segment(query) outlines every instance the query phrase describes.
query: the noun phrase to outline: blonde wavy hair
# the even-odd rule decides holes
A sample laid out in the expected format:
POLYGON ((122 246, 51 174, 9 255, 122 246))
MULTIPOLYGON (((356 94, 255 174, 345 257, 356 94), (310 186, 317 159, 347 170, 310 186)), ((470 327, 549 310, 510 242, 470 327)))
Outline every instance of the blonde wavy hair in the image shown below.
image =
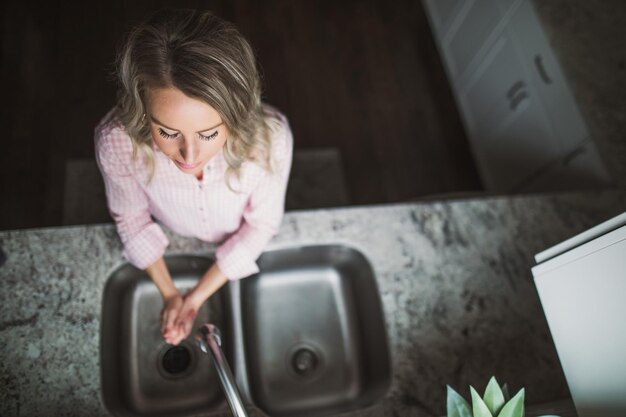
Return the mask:
POLYGON ((233 24, 223 20, 210 12, 181 9, 162 9, 131 30, 117 58, 116 74, 120 84, 117 104, 119 117, 132 140, 135 160, 139 149, 143 153, 152 179, 155 169, 151 135, 146 114, 146 94, 149 89, 175 87, 188 96, 201 100, 216 109, 230 132, 222 152, 229 167, 227 174, 239 174, 239 169, 245 161, 250 160, 260 163, 268 171, 272 172, 271 151, 271 133, 280 126, 277 118, 264 112, 261 100, 261 84, 254 54, 250 45, 233 24))

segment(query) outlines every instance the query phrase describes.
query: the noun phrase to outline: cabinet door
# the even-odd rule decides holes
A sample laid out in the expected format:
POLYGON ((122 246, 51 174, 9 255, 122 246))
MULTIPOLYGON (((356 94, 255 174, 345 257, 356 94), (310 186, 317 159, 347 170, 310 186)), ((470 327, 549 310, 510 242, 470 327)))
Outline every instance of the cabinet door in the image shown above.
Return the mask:
POLYGON ((554 132, 557 145, 563 156, 576 149, 589 137, 588 131, 561 69, 540 24, 530 1, 523 1, 512 16, 508 26, 514 34, 514 38, 523 57, 523 61, 527 68, 529 80, 535 87, 545 107, 554 132))
POLYGON ((475 144, 480 145, 503 120, 516 111, 523 102, 529 98, 531 91, 528 81, 513 43, 509 35, 505 32, 497 40, 464 88, 459 89, 459 98, 466 124, 471 136, 475 137, 475 144))
POLYGON ((547 166, 559 156, 557 148, 552 140, 550 128, 544 113, 538 101, 529 95, 510 116, 503 121, 486 139, 476 153, 484 174, 485 184, 489 190, 504 192, 516 191, 525 180, 540 169, 547 166))
POLYGON ((502 192, 513 191, 527 178, 539 169, 559 157, 558 150, 554 143, 551 128, 536 92, 529 82, 521 57, 508 32, 504 31, 495 43, 465 89, 460 92, 460 99, 469 137, 476 156, 483 181, 488 190, 502 192))
POLYGON ((497 0, 482 0, 478 1, 468 1, 460 11, 448 33, 443 38, 441 43, 448 67, 449 72, 453 80, 458 80, 471 66, 472 62, 478 62, 480 49, 489 47, 489 38, 504 24, 502 12, 498 5, 497 0))
POLYGON ((521 0, 422 0, 424 6, 445 64, 447 72, 452 84, 462 82, 463 75, 467 75, 471 67, 480 61, 480 54, 487 49, 495 36, 501 31, 505 24, 505 20, 519 4, 521 0))

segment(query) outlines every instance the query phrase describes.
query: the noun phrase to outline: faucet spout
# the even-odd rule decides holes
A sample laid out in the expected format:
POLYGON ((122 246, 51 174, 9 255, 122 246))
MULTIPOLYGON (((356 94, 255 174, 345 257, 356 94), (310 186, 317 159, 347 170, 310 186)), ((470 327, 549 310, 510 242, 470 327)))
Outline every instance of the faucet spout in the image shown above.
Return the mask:
POLYGON ((248 415, 242 401, 233 376, 225 357, 221 348, 221 332, 215 325, 207 323, 200 327, 196 335, 196 340, 201 350, 206 353, 211 355, 226 397, 232 412, 235 417, 248 417, 248 415))

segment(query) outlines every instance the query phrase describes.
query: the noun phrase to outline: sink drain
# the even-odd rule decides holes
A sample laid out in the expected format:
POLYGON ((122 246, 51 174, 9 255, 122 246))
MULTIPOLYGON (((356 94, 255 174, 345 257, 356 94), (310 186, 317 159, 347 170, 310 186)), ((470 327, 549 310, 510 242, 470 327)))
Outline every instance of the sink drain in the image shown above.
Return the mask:
POLYGON ((168 373, 172 375, 177 375, 182 373, 187 370, 191 362, 191 354, 187 348, 183 346, 176 346, 167 350, 163 356, 162 361, 162 365, 164 370, 168 373))
POLYGON ((303 376, 308 376, 314 373, 318 366, 319 360, 316 354, 311 350, 307 348, 299 348, 293 355, 291 363, 293 371, 298 375, 303 376))
POLYGON ((324 358, 318 346, 313 346, 310 342, 303 343, 301 342, 291 346, 286 353, 286 364, 287 372, 294 378, 309 381, 315 379, 324 373, 325 365, 324 358))
POLYGON ((157 367, 163 377, 170 378, 177 378, 185 376, 192 370, 195 358, 192 351, 184 344, 176 346, 167 346, 164 348, 159 356, 157 367))

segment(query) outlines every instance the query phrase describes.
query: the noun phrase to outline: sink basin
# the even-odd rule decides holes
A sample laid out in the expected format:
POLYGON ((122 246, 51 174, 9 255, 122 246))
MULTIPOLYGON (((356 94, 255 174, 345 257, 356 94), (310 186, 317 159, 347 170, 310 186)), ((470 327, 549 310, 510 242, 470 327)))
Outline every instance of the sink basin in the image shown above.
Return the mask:
POLYGON ((386 336, 380 299, 371 266, 361 252, 342 246, 313 246, 265 253, 259 260, 260 273, 241 281, 242 326, 249 394, 253 402, 271 416, 313 415, 344 412, 373 404, 387 392, 390 370, 386 336))
MULTIPOLYGON (((314 416, 355 410, 375 403, 386 394, 390 381, 390 366, 382 309, 373 271, 367 259, 358 251, 341 245, 299 247, 265 252, 258 260, 260 272, 254 276, 230 283, 209 299, 198 313, 195 328, 207 322, 217 325, 222 332, 223 350, 237 380, 244 402, 254 404, 271 416, 314 416)), ((159 320, 162 301, 156 287, 145 273, 127 264, 117 269, 108 279, 103 300, 101 332, 101 369, 103 401, 107 409, 116 416, 140 416, 162 414, 181 416, 218 411, 229 412, 227 404, 211 359, 196 347, 191 336, 178 347, 167 345, 161 337, 159 320)), ((183 291, 192 287, 214 261, 208 257, 178 255, 165 258, 176 286, 183 291)))
MULTIPOLYGON (((101 362, 102 394, 105 405, 110 412, 118 416, 143 416, 159 414, 182 416, 202 411, 227 409, 217 374, 208 356, 198 350, 190 337, 177 347, 165 344, 160 332, 160 312, 162 308, 162 299, 156 287, 146 273, 126 264, 115 271, 107 282, 103 299, 101 333, 101 362)), ((177 256, 165 258, 175 285, 184 292, 192 287, 212 263, 211 259, 193 256, 177 256)), ((223 330, 225 355, 232 357, 232 344, 228 339, 228 287, 225 287, 203 305, 198 313, 195 328, 206 322, 212 322, 223 330)))

